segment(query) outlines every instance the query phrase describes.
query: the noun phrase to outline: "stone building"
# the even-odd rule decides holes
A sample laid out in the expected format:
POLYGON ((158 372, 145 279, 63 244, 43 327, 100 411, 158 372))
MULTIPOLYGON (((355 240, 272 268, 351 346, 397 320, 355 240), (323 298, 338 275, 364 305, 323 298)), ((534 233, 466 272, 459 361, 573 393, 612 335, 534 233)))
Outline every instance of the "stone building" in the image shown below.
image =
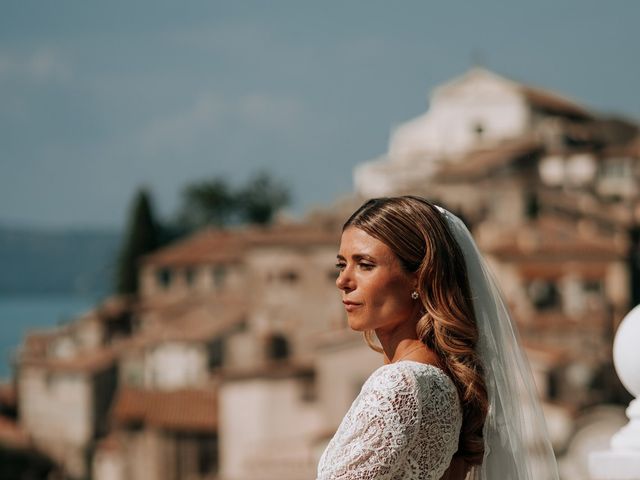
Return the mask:
POLYGON ((577 440, 588 443, 589 418, 604 419, 588 411, 593 405, 613 401, 620 392, 608 363, 612 334, 620 318, 640 295, 640 211, 637 207, 640 143, 637 126, 625 120, 605 118, 560 95, 514 82, 483 69, 476 69, 434 90, 428 112, 394 130, 387 154, 354 169, 355 195, 309 213, 303 222, 223 230, 205 229, 145 257, 140 264, 140 298, 112 297, 66 326, 27 338, 17 362, 18 426, 75 479, 92 473, 95 480, 208 480, 312 479, 319 456, 367 377, 382 363, 382 357, 367 347, 360 334, 350 331, 335 283, 335 261, 341 223, 366 197, 410 193, 422 195, 454 211, 466 221, 499 280, 520 330, 545 408, 556 452, 565 459, 565 478, 580 479, 577 440))
POLYGON ((19 417, 20 425, 35 447, 57 463, 65 474, 72 478, 85 478, 89 473, 89 463, 95 440, 108 431, 107 415, 116 387, 117 377, 114 351, 108 348, 98 348, 73 356, 65 351, 65 336, 58 337, 60 353, 47 354, 29 349, 30 341, 27 337, 26 348, 22 351, 16 374, 19 417))
MULTIPOLYGON (((287 224, 264 228, 244 228, 228 231, 205 230, 144 258, 141 264, 141 298, 112 297, 63 327, 27 336, 17 360, 17 382, 20 401, 20 424, 30 438, 44 450, 70 478, 84 478, 91 473, 98 480, 125 480, 141 478, 168 480, 180 478, 211 479, 219 470, 218 394, 222 384, 258 371, 274 371, 286 365, 312 361, 315 336, 331 327, 344 327, 344 319, 334 289, 334 260, 337 236, 333 229, 301 224, 287 224)), ((306 398, 306 406, 314 405, 311 397, 306 398)))
POLYGON ((413 193, 422 195, 458 214, 467 223, 499 281, 517 323, 532 364, 558 455, 565 455, 562 464, 566 478, 586 478, 579 466, 587 461, 572 441, 588 442, 582 432, 590 431, 589 418, 602 419, 590 411, 602 403, 623 402, 624 393, 611 365, 611 348, 614 331, 628 309, 640 301, 639 227, 640 131, 638 125, 628 120, 603 116, 563 96, 507 79, 485 69, 476 68, 433 90, 428 112, 399 126, 392 134, 387 154, 358 166, 354 172, 354 186, 359 197, 413 193))
POLYGON ((98 480, 155 479, 161 480, 215 479, 218 469, 218 440, 217 395, 215 390, 210 388, 185 388, 167 391, 123 387, 119 390, 112 412, 111 432, 99 443, 93 458, 93 478, 98 480))
MULTIPOLYGON (((336 325, 344 325, 343 313, 335 294, 335 257, 339 236, 332 228, 304 225, 279 225, 269 228, 254 227, 228 231, 204 230, 185 240, 149 256, 143 260, 141 267, 142 305, 146 302, 173 302, 177 299, 187 299, 188 305, 203 297, 210 305, 219 305, 224 312, 244 312, 244 332, 238 332, 228 341, 226 365, 261 366, 266 359, 294 358, 300 361, 310 361, 313 355, 308 345, 314 335, 336 325)), ((142 328, 153 323, 153 313, 145 313, 141 316, 142 328)))

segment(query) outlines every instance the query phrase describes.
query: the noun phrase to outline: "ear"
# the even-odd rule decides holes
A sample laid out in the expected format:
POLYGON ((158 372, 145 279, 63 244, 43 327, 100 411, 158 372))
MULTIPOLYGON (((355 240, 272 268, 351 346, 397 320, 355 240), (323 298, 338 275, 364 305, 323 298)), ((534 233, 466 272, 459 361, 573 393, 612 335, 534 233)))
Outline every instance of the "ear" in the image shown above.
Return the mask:
POLYGON ((419 291, 419 277, 418 272, 415 272, 411 274, 411 279, 412 289, 415 291, 419 291))

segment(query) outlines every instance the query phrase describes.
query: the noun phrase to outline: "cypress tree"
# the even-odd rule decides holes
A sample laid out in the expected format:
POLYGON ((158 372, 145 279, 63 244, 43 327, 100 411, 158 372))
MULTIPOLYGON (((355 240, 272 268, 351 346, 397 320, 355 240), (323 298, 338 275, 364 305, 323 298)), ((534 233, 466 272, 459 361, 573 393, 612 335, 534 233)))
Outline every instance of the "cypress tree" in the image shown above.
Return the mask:
POLYGON ((158 247, 160 231, 154 217, 149 192, 144 188, 140 188, 135 197, 130 211, 128 227, 124 237, 118 260, 116 284, 116 291, 121 294, 136 294, 138 290, 138 261, 142 255, 149 253, 158 247))

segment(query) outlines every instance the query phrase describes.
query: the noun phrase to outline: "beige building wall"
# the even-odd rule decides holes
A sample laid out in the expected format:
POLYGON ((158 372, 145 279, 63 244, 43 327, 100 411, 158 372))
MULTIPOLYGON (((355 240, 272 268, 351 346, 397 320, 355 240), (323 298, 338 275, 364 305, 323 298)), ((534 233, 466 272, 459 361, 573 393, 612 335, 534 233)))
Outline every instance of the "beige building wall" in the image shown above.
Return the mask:
POLYGON ((89 313, 88 315, 81 317, 78 321, 74 332, 74 336, 81 349, 94 349, 100 347, 103 343, 105 339, 105 333, 103 325, 97 315, 93 313, 89 313))
POLYGON ((312 359, 308 340, 317 334, 336 326, 342 317, 342 306, 339 293, 335 285, 335 260, 338 248, 337 244, 333 246, 311 247, 307 249, 279 247, 255 248, 247 254, 247 267, 249 272, 252 312, 250 317, 251 329, 258 334, 283 333, 290 339, 292 354, 301 359, 312 359))
POLYGON ((129 480, 125 475, 125 467, 122 454, 120 450, 107 450, 105 451, 97 451, 93 458, 92 469, 93 480, 129 480))
POLYGON ((136 480, 140 479, 149 480, 163 480, 167 479, 171 472, 167 469, 168 449, 160 432, 155 430, 144 429, 136 432, 130 432, 123 436, 124 442, 126 449, 123 454, 124 458, 125 480, 136 480))
POLYGON ((246 273, 243 266, 238 263, 221 263, 217 264, 159 266, 152 264, 143 265, 140 270, 139 277, 142 298, 161 297, 165 300, 170 299, 178 300, 194 294, 218 293, 228 291, 238 291, 246 287, 246 273), (168 271, 168 282, 165 286, 160 279, 162 270, 168 271))
POLYGON ((170 389, 177 389, 201 385, 208 377, 208 363, 207 352, 204 344, 173 342, 167 341, 157 345, 147 352, 144 364, 144 370, 145 385, 151 388, 170 389))
POLYGON ((378 368, 384 364, 382 355, 370 349, 366 344, 361 334, 354 332, 345 332, 343 333, 348 336, 348 340, 318 349, 316 353, 316 376, 318 399, 323 421, 323 432, 331 432, 336 430, 343 417, 359 393, 362 386, 368 377, 378 368))
POLYGON ((282 444, 292 440, 297 443, 308 444, 310 439, 323 427, 316 403, 304 401, 306 385, 304 381, 293 377, 288 378, 260 378, 236 381, 230 380, 222 384, 219 393, 219 412, 220 424, 219 428, 220 448, 220 476, 226 480, 247 480, 252 469, 252 464, 262 451, 274 444, 282 444))
POLYGON ((392 133, 387 154, 380 158, 357 166, 354 172, 354 186, 359 196, 368 197, 395 194, 411 183, 411 179, 428 179, 442 162, 455 162, 463 158, 464 154, 475 148, 492 146, 502 141, 519 137, 527 133, 532 121, 531 110, 517 84, 481 68, 476 68, 436 89, 431 96, 429 109, 425 114, 402 124, 392 133))
POLYGON ((18 390, 20 421, 24 428, 33 438, 37 446, 62 464, 72 475, 83 476, 87 473, 85 450, 92 438, 94 425, 91 381, 87 376, 78 373, 48 372, 38 367, 22 366, 18 374, 18 390))

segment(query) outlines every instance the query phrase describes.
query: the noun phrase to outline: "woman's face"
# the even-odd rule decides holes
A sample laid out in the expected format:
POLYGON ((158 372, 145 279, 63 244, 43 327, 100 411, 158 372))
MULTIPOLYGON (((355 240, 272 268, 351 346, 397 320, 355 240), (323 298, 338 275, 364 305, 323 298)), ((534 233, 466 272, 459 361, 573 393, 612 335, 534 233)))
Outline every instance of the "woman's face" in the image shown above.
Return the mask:
POLYGON ((337 266, 340 272, 335 284, 341 291, 350 327, 355 331, 374 330, 390 330, 399 324, 415 317, 420 301, 411 299, 411 294, 416 288, 418 276, 404 271, 398 258, 386 244, 355 227, 349 227, 342 233, 337 266))

